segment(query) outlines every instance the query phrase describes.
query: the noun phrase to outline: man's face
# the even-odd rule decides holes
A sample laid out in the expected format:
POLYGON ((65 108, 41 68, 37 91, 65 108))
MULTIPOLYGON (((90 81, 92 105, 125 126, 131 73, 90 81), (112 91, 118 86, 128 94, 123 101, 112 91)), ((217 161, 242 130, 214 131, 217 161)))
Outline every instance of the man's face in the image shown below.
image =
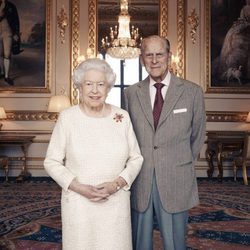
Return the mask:
POLYGON ((141 64, 145 66, 146 70, 151 77, 157 82, 161 82, 165 77, 167 75, 168 69, 168 64, 171 54, 167 49, 165 43, 162 39, 158 38, 152 38, 145 41, 144 48, 140 57, 141 64))

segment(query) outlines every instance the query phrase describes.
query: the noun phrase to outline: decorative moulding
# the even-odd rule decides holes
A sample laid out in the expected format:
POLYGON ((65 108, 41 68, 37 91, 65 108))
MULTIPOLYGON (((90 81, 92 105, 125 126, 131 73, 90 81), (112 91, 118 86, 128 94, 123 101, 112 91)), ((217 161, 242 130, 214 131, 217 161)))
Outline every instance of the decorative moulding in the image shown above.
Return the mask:
MULTIPOLYGON (((45 111, 6 111, 7 117, 8 118, 4 120, 11 121, 56 121, 58 117, 58 113, 49 113, 45 111)), ((218 111, 208 111, 206 112, 207 122, 245 122, 248 114, 248 112, 218 111)))
POLYGON ((6 111, 7 117, 8 118, 4 120, 13 121, 56 121, 58 117, 58 113, 49 113, 45 111, 6 111))
POLYGON ((196 35, 197 29, 199 25, 199 18, 197 14, 196 13, 195 9, 193 8, 191 11, 190 15, 188 17, 188 23, 190 27, 190 34, 192 43, 195 44, 196 42, 196 35))
POLYGON ((236 112, 214 111, 207 111, 206 114, 207 118, 207 122, 245 122, 248 112, 236 112))
POLYGON ((183 0, 178 0, 177 3, 177 55, 179 59, 178 64, 178 70, 177 75, 181 77, 181 78, 185 78, 185 1, 183 0))
POLYGON ((65 42, 65 37, 66 29, 68 25, 68 18, 66 13, 65 8, 63 5, 58 16, 57 17, 57 22, 60 34, 61 42, 63 45, 65 42))
MULTIPOLYGON (((78 63, 78 58, 80 54, 80 40, 79 36, 80 24, 80 0, 72 0, 71 3, 72 16, 71 18, 72 28, 71 32, 72 36, 71 55, 71 74, 72 74, 74 69, 77 67, 78 63)), ((71 81, 71 102, 73 105, 78 104, 78 92, 72 80, 71 81)), ((91 14, 93 13, 89 13, 89 22, 92 23, 92 19, 90 19, 91 14)), ((90 3, 94 0, 92 0, 88 2, 90 3)))

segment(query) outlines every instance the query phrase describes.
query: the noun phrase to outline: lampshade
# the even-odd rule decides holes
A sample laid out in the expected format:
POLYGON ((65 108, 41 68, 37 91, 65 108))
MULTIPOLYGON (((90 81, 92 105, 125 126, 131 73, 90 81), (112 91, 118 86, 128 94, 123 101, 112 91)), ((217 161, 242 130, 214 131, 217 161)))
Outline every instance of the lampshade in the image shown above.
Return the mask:
POLYGON ((3 107, 0 107, 0 119, 6 119, 7 117, 7 116, 3 107))
POLYGON ((250 123, 250 111, 247 116, 246 121, 248 123, 250 123))
MULTIPOLYGON (((7 117, 7 116, 3 107, 0 107, 0 121, 2 119, 6 119, 7 117)), ((4 124, 0 123, 0 131, 1 129, 3 125, 4 124)))
POLYGON ((69 96, 63 95, 55 95, 57 96, 52 96, 50 99, 48 107, 47 112, 59 112, 71 106, 70 101, 68 97, 69 96))

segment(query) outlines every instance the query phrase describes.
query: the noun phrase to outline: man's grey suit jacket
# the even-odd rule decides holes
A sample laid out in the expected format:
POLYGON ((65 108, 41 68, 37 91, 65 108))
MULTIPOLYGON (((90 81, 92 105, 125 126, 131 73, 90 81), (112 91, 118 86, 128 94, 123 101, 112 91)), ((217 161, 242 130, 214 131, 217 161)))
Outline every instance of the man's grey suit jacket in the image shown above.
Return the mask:
POLYGON ((162 204, 165 210, 170 213, 175 213, 187 210, 198 204, 199 200, 194 163, 204 143, 205 133, 205 123, 206 119, 203 92, 199 86, 193 83, 171 75, 170 82, 157 128, 155 132, 149 90, 149 77, 144 80, 129 87, 124 91, 124 108, 129 112, 144 160, 141 171, 134 183, 131 190, 131 206, 141 213, 147 209, 151 191, 153 174, 155 170, 157 184, 162 204))

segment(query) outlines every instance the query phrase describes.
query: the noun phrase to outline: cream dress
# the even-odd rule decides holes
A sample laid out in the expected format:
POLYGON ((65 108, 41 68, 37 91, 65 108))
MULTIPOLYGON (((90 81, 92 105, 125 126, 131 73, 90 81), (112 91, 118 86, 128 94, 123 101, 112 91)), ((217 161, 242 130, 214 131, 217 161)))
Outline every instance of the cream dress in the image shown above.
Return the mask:
POLYGON ((130 210, 130 187, 140 170, 143 161, 128 113, 118 107, 112 106, 111 114, 103 118, 95 118, 87 116, 81 111, 79 106, 74 106, 61 113, 53 131, 44 163, 45 168, 48 173, 62 188, 62 197, 61 201, 62 209, 62 218, 63 250, 128 250, 132 249, 130 210), (96 185, 106 181, 112 181, 119 176, 123 177, 129 185, 110 196, 107 202, 99 203, 91 202, 86 198, 68 189, 71 182, 75 178, 80 182, 85 184, 96 185))

